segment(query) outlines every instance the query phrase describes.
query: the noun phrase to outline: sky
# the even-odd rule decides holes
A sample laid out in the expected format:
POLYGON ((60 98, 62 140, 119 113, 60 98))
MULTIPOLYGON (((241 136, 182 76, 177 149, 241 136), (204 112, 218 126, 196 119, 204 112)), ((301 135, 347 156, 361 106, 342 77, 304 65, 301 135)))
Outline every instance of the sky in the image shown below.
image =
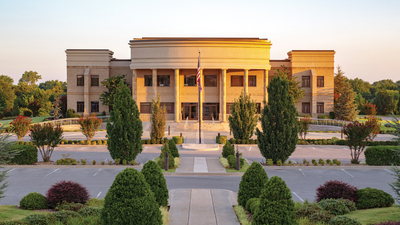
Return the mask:
POLYGON ((271 59, 285 59, 290 50, 335 50, 335 67, 340 65, 346 76, 353 79, 357 77, 370 82, 386 79, 400 80, 400 72, 397 68, 400 64, 400 57, 396 54, 400 53, 400 0, 283 0, 277 1, 263 0, 203 0, 199 1, 181 0, 131 0, 127 1, 79 0, 28 0, 0 0, 0 74, 11 76, 16 84, 25 71, 37 71, 42 77, 41 83, 47 80, 57 80, 66 81, 66 49, 89 48, 111 49, 115 58, 130 59, 129 40, 142 37, 252 37, 267 38, 272 41, 271 59))

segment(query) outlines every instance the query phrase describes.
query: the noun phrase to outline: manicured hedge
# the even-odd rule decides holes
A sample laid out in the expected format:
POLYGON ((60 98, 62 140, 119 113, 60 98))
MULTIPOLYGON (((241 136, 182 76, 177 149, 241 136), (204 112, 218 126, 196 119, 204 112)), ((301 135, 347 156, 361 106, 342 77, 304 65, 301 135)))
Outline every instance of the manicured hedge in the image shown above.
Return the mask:
POLYGON ((34 163, 38 162, 38 152, 35 146, 29 145, 12 145, 10 148, 14 150, 20 150, 20 153, 11 160, 11 163, 14 164, 23 165, 27 164, 30 165, 34 163))
POLYGON ((370 146, 369 148, 368 146, 364 153, 367 165, 374 165, 378 166, 383 165, 390 165, 394 164, 396 165, 400 165, 400 157, 397 156, 396 150, 399 151, 400 147, 392 146, 370 146))
POLYGON ((221 144, 226 144, 227 140, 227 136, 216 136, 216 143, 221 144))
MULTIPOLYGON (((367 146, 380 146, 384 145, 391 146, 397 146, 398 144, 398 142, 394 141, 371 141, 373 142, 368 141, 367 144, 367 146)), ((347 140, 340 140, 336 142, 336 145, 347 145, 347 140)))
POLYGON ((385 207, 389 207, 393 205, 394 201, 393 197, 389 194, 381 190, 367 187, 367 188, 363 189, 359 189, 357 192, 359 196, 359 199, 357 203, 357 208, 360 209, 378 208, 385 207))

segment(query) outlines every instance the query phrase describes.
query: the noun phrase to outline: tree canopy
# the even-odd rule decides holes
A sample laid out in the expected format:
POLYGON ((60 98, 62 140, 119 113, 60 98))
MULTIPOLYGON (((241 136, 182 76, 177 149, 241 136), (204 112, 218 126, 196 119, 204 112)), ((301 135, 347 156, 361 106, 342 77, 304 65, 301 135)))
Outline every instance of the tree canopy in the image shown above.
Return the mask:
POLYGON ((114 97, 116 93, 116 91, 120 88, 121 82, 119 81, 124 81, 121 83, 127 86, 129 86, 128 85, 125 80, 126 75, 120 75, 112 77, 111 77, 101 82, 108 90, 109 91, 105 91, 100 95, 100 99, 102 103, 102 105, 109 106, 111 112, 114 104, 114 97))

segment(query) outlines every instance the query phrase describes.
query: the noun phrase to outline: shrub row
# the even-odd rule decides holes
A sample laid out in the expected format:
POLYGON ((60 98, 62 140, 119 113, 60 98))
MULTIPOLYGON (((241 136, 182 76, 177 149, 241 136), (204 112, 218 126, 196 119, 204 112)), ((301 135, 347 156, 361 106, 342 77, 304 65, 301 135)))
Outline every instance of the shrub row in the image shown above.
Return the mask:
POLYGON ((367 147, 367 148, 364 153, 367 165, 372 165, 378 166, 385 165, 390 165, 394 164, 396 165, 400 165, 400 158, 398 155, 398 151, 400 151, 400 147, 396 146, 370 146, 372 147, 367 147))
POLYGON ((280 166, 293 166, 297 165, 302 166, 310 166, 311 164, 315 166, 322 165, 320 166, 328 165, 332 166, 335 165, 340 166, 342 162, 336 159, 331 160, 327 158, 325 162, 321 157, 317 162, 315 159, 310 160, 312 161, 311 162, 305 159, 304 158, 302 163, 293 162, 292 160, 288 160, 288 162, 281 163, 283 162, 280 160, 277 161, 275 165, 272 159, 267 159, 266 164, 263 165, 271 166, 275 166, 273 165, 280 166))
POLYGON ((35 163, 38 162, 38 152, 35 146, 27 145, 12 145, 10 148, 14 150, 18 150, 20 151, 18 155, 17 155, 12 159, 10 163, 12 164, 25 165, 30 165, 35 163))
POLYGON ((229 139, 229 142, 232 144, 258 144, 258 140, 257 139, 253 139, 245 140, 230 138, 232 139, 229 139))
MULTIPOLYGON (((341 140, 335 137, 331 138, 333 139, 309 139, 301 140, 299 139, 297 143, 299 145, 306 145, 310 144, 323 145, 347 145, 347 140, 341 140)), ((368 141, 367 144, 367 146, 380 146, 385 145, 394 146, 398 145, 398 142, 394 141, 368 141)))

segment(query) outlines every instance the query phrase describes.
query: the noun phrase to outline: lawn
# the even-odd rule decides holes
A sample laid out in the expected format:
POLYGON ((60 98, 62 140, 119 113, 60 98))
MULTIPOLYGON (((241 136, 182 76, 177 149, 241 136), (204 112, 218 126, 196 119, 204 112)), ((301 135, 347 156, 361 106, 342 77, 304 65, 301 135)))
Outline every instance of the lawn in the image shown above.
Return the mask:
POLYGON ((35 214, 44 214, 45 212, 34 211, 28 210, 18 209, 16 205, 0 205, 0 222, 12 220, 19 220, 24 218, 27 216, 35 214))
POLYGON ((244 164, 240 170, 238 170, 231 168, 227 168, 229 167, 229 163, 228 163, 227 159, 220 156, 219 158, 222 165, 228 173, 229 172, 246 172, 246 171, 249 167, 249 165, 246 160, 244 163, 244 164))
POLYGON ((379 208, 363 210, 359 210, 346 214, 346 216, 359 220, 363 225, 372 224, 373 224, 390 220, 395 221, 400 221, 400 208, 393 206, 394 207, 379 208))
MULTIPOLYGON (((162 172, 167 172, 175 173, 176 169, 177 168, 179 167, 181 160, 180 158, 176 157, 175 159, 174 157, 175 163, 175 167, 170 169, 167 171, 164 170, 166 169, 162 168, 162 172)), ((157 163, 160 159, 159 157, 158 157, 153 160, 153 161, 157 163)))
MULTIPOLYGON (((44 119, 49 117, 51 116, 43 116, 39 117, 34 117, 32 118, 32 122, 33 124, 41 122, 43 122, 44 119)), ((13 121, 12 119, 10 120, 0 120, 0 123, 4 124, 4 128, 5 128, 9 127, 9 123, 13 121)))

